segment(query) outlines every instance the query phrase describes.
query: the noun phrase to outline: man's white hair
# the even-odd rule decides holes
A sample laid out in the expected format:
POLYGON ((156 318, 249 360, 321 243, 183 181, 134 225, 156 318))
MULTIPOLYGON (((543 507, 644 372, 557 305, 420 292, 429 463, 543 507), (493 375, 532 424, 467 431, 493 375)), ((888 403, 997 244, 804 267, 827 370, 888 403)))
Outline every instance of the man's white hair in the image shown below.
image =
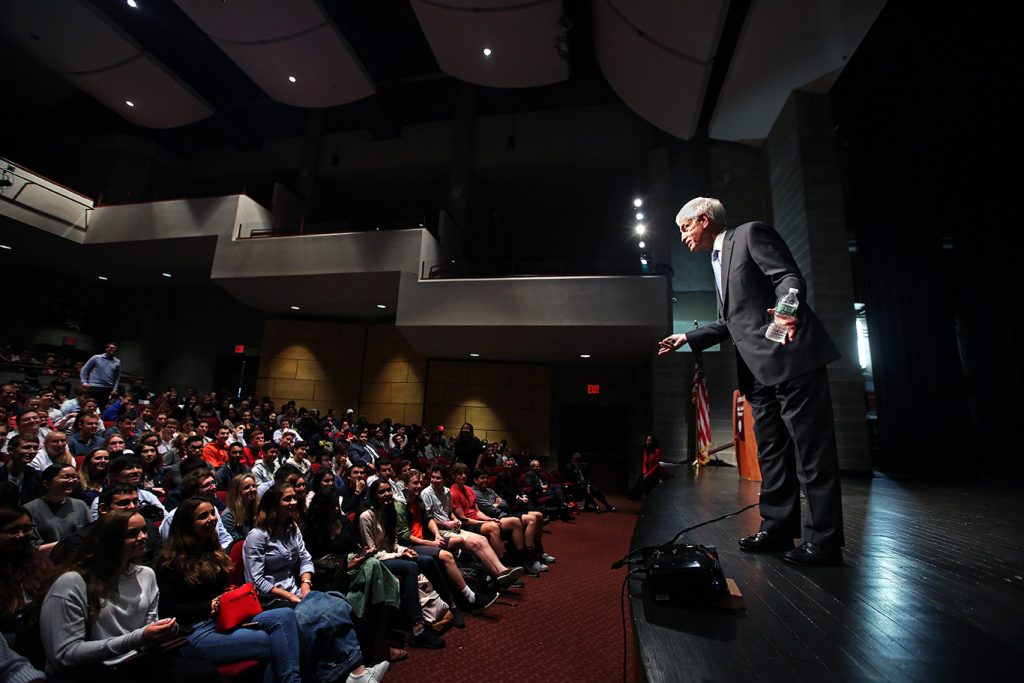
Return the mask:
POLYGON ((696 197, 685 204, 678 213, 675 220, 677 227, 681 224, 683 220, 696 217, 701 214, 706 214, 711 223, 724 228, 726 224, 726 216, 724 208, 722 204, 718 199, 703 197, 696 197))

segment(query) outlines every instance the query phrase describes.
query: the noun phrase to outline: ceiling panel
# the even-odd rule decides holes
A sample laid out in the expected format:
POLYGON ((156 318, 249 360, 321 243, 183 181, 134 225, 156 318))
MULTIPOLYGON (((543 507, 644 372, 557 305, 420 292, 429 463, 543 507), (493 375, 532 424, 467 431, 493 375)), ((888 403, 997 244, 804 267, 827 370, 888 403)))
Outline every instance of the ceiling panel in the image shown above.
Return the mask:
POLYGON ((569 76, 569 62, 560 55, 557 46, 561 31, 562 0, 525 0, 515 1, 475 0, 449 0, 443 3, 430 0, 411 0, 413 8, 437 62, 443 72, 466 82, 498 88, 520 88, 547 85, 567 80, 569 76), (485 48, 492 51, 489 57, 483 54, 485 48))

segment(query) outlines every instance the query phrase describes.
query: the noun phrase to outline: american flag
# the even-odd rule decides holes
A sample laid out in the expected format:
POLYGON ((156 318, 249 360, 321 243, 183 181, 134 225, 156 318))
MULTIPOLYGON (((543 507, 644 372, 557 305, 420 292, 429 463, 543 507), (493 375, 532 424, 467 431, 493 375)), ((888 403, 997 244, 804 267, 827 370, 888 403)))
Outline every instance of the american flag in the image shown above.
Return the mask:
POLYGON ((697 456, 694 464, 703 465, 710 461, 709 453, 711 442, 709 407, 709 402, 703 366, 703 354, 697 351, 694 355, 695 364, 691 399, 696 407, 696 432, 697 456))

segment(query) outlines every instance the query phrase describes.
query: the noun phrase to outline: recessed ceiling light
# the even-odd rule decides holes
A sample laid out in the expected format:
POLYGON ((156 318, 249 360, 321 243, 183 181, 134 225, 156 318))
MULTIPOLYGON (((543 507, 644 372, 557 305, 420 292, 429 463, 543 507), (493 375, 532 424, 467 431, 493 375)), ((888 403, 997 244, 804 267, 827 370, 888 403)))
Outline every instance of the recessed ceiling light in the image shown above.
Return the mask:
POLYGON ((100 275, 99 277, 98 275, 98 279, 102 281, 107 281, 108 279, 108 277, 100 275))
POLYGON ((646 258, 642 256, 640 259, 640 264, 644 266, 648 265, 648 262, 646 258))
POLYGON ((474 358, 479 357, 480 354, 476 353, 470 353, 469 356, 474 358))
POLYGON ((299 306, 295 306, 294 305, 290 306, 291 310, 297 310, 295 311, 301 310, 299 306))
POLYGON ((137 10, 138 6, 136 0, 126 0, 126 4, 130 7, 137 10))
POLYGON ((642 224, 638 224, 635 226, 635 230, 636 234, 641 235, 645 234, 645 226, 642 224))
POLYGON ((0 249, 8 250, 12 250, 12 247, 8 245, 4 244, 0 244, 0 249))
POLYGON ((296 83, 297 81, 296 77, 294 76, 288 76, 288 81, 292 83, 296 83))
POLYGON ((635 216, 637 221, 639 221, 643 220, 645 215, 641 212, 637 212, 635 216))
POLYGON ((640 241, 638 244, 638 246, 640 249, 644 249, 645 247, 646 246, 644 241, 640 241))
POLYGON ((163 277, 167 278, 171 278, 172 276, 172 274, 170 273, 165 272, 161 273, 163 277))
POLYGON ((642 199, 636 197, 633 201, 633 206, 637 208, 641 207, 643 203, 642 199))
POLYGON ((591 356, 590 354, 580 354, 580 358, 584 359, 588 359, 592 357, 591 356))
POLYGON ((386 309, 387 307, 386 305, 382 304, 378 304, 375 306, 379 309, 386 309))
POLYGON ((490 57, 492 54, 492 50, 489 48, 484 48, 483 51, 483 55, 486 57, 490 57))
POLYGON ((129 107, 135 107, 135 105, 132 101, 128 100, 126 100, 126 105, 129 107))

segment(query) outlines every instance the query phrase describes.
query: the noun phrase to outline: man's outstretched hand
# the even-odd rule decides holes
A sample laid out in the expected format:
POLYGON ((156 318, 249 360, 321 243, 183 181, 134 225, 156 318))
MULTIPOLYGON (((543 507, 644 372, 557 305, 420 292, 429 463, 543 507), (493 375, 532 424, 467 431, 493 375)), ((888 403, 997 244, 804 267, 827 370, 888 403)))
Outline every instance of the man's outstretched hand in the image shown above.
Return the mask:
POLYGON ((665 338, 659 344, 658 356, 675 351, 683 345, 687 343, 687 339, 686 334, 682 333, 679 334, 675 334, 665 338))

